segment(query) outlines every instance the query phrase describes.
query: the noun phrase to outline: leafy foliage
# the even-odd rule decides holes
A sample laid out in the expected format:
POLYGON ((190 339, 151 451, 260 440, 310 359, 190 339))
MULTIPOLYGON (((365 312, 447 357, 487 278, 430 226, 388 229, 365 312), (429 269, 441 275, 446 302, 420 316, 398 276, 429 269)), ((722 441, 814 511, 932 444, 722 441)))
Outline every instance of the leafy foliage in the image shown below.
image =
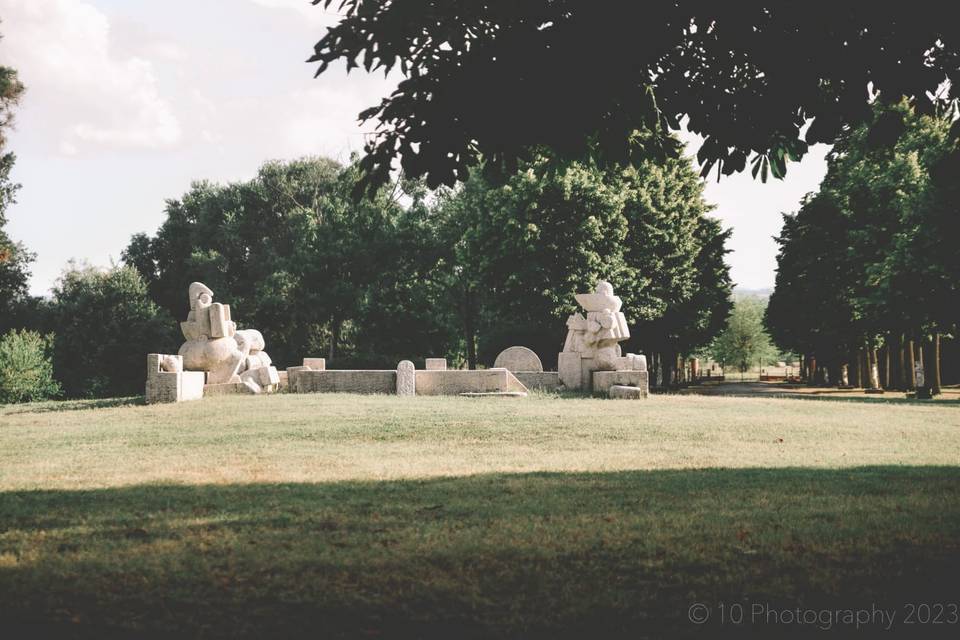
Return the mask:
POLYGON ((318 76, 335 62, 344 61, 348 70, 362 66, 367 71, 398 69, 404 75, 395 92, 359 115, 380 124, 362 163, 376 185, 388 181, 394 157, 409 177, 425 176, 430 187, 468 179, 470 167, 485 161, 487 168, 507 176, 544 145, 565 160, 596 154, 614 163, 675 156, 679 149, 668 131, 679 129, 681 120, 706 139, 698 155, 705 176, 715 166, 723 175, 741 171, 750 163, 753 175, 781 177, 812 143, 831 142, 843 129, 869 120, 868 92, 872 89, 882 101, 895 102, 903 95, 915 97, 917 107, 930 112, 934 102, 926 98, 946 79, 960 85, 960 42, 951 22, 901 2, 870 7, 749 2, 598 2, 594 0, 496 0, 480 3, 467 0, 312 0, 326 8, 335 4, 346 17, 317 43, 311 61, 319 64, 318 76), (801 136, 801 128, 812 118, 812 127, 801 136))
POLYGON ((477 361, 490 364, 501 349, 517 343, 532 347, 549 366, 562 346, 566 317, 578 310, 573 294, 592 289, 600 279, 611 281, 622 298, 634 336, 628 346, 648 352, 688 352, 710 341, 726 319, 730 283, 728 269, 723 262, 725 233, 714 219, 707 218, 701 183, 686 160, 671 160, 659 165, 647 161, 623 170, 605 169, 593 163, 573 161, 561 166, 545 153, 500 184, 489 182, 478 168, 460 190, 441 196, 439 207, 452 236, 456 296, 461 302, 461 323, 468 344, 477 339, 477 361))
POLYGON ((755 296, 740 296, 736 299, 727 325, 709 348, 710 356, 724 367, 736 367, 739 372, 746 372, 754 363, 761 362, 768 364, 776 362, 778 354, 764 328, 763 321, 766 300, 755 296))
POLYGON ((937 334, 953 334, 957 327, 956 309, 960 307, 960 265, 954 241, 960 228, 960 195, 955 184, 960 161, 953 110, 931 115, 917 115, 907 100, 892 106, 876 105, 871 121, 841 135, 828 158, 828 172, 819 192, 807 198, 797 215, 787 216, 779 244, 777 284, 767 314, 767 325, 780 346, 816 356, 820 360, 834 366, 848 361, 849 351, 880 346, 905 339, 924 340, 937 334))
POLYGON ((54 320, 57 331, 54 343, 55 374, 69 397, 100 397, 136 395, 142 393, 147 352, 175 353, 178 345, 173 319, 150 300, 146 285, 136 270, 129 267, 116 267, 106 270, 73 266, 64 273, 54 291, 54 320))
POLYGON ((15 161, 14 153, 2 153, 6 143, 6 132, 13 122, 13 112, 24 91, 24 87, 18 78, 17 72, 9 67, 0 66, 0 330, 8 328, 14 305, 22 300, 26 295, 29 276, 28 265, 35 259, 35 255, 27 251, 22 243, 14 242, 4 230, 7 221, 6 211, 15 201, 15 195, 20 186, 11 180, 10 173, 15 161))
POLYGON ((325 158, 307 158, 290 162, 269 162, 250 181, 225 185, 195 183, 181 199, 168 201, 165 220, 155 237, 135 235, 122 258, 144 276, 153 299, 176 318, 184 318, 188 310, 187 289, 191 281, 202 281, 214 290, 216 299, 232 305, 234 318, 243 326, 264 330, 270 356, 279 364, 296 364, 304 355, 325 353, 336 366, 385 364, 426 352, 426 344, 445 332, 440 318, 425 311, 435 306, 435 292, 421 286, 423 274, 437 257, 430 230, 429 213, 414 185, 407 185, 412 202, 406 207, 400 205, 401 185, 382 190, 371 198, 355 201, 349 196, 359 176, 355 165, 344 166, 325 158), (408 313, 400 320, 398 306, 408 313), (340 356, 351 355, 352 364, 340 356))
POLYGON ((29 402, 47 399, 59 395, 60 387, 53 377, 52 354, 52 336, 42 336, 35 332, 24 330, 13 330, 0 337, 0 403, 10 403, 29 402))

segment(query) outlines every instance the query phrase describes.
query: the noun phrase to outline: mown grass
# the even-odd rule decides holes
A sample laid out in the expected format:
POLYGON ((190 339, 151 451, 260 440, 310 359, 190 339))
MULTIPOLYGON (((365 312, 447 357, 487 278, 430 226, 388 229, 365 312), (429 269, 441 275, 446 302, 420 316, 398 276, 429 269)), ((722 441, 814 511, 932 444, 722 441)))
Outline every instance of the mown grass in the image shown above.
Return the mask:
MULTIPOLYGON (((146 634, 221 637, 280 635, 304 637, 664 637, 756 631, 773 636, 784 628, 735 625, 697 627, 686 618, 691 603, 765 603, 793 607, 881 605, 960 600, 960 412, 954 407, 883 406, 786 400, 662 397, 638 403, 539 397, 523 400, 317 396, 218 399, 172 406, 35 405, 0 408, 0 620, 62 636, 146 634)), ((914 636, 917 626, 894 629, 914 636)))

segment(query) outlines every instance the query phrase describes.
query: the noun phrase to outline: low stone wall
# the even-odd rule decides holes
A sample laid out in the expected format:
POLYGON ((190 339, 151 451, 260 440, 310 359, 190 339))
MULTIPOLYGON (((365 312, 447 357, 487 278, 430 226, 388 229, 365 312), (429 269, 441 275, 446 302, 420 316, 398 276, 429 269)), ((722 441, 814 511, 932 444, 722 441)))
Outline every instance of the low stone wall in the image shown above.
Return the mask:
POLYGON ((555 391, 560 385, 559 372, 541 371, 519 371, 513 372, 515 377, 528 389, 537 389, 549 391, 555 391))
POLYGON ((416 395, 456 395, 466 393, 527 392, 526 388, 512 373, 505 369, 489 369, 485 370, 416 370, 416 395))
POLYGON ((321 393, 326 392, 339 393, 396 394, 396 370, 312 370, 301 368, 289 368, 288 373, 288 383, 290 392, 303 393, 321 393))

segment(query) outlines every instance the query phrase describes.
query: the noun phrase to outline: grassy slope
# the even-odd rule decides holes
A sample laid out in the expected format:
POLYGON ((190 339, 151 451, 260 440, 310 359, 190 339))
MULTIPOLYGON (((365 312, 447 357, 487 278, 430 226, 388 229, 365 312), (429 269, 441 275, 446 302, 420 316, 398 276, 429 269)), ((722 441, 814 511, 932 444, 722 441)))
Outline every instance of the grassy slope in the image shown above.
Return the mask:
POLYGON ((960 410, 946 407, 728 398, 655 397, 644 403, 542 398, 518 400, 370 397, 319 395, 213 399, 183 405, 91 407, 82 403, 0 408, 0 619, 58 621, 53 631, 66 634, 116 628, 159 629, 221 637, 272 632, 426 636, 595 634, 637 637, 694 633, 686 611, 692 602, 774 602, 792 607, 879 602, 899 606, 919 598, 960 599, 954 578, 960 565, 960 410))

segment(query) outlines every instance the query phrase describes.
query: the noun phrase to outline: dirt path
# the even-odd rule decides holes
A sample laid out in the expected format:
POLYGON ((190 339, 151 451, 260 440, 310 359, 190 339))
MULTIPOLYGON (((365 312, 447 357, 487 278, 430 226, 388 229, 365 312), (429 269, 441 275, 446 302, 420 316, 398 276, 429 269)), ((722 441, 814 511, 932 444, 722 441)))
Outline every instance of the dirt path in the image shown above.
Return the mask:
MULTIPOLYGON (((680 390, 676 393, 687 395, 733 396, 740 397, 765 397, 811 399, 841 400, 879 402, 926 402, 906 398, 906 394, 901 391, 888 391, 882 394, 867 394, 861 389, 842 390, 835 388, 821 388, 796 385, 788 385, 778 382, 738 381, 712 382, 695 385, 680 390)), ((960 403, 960 386, 945 387, 942 395, 936 398, 935 402, 953 402, 960 403)))

